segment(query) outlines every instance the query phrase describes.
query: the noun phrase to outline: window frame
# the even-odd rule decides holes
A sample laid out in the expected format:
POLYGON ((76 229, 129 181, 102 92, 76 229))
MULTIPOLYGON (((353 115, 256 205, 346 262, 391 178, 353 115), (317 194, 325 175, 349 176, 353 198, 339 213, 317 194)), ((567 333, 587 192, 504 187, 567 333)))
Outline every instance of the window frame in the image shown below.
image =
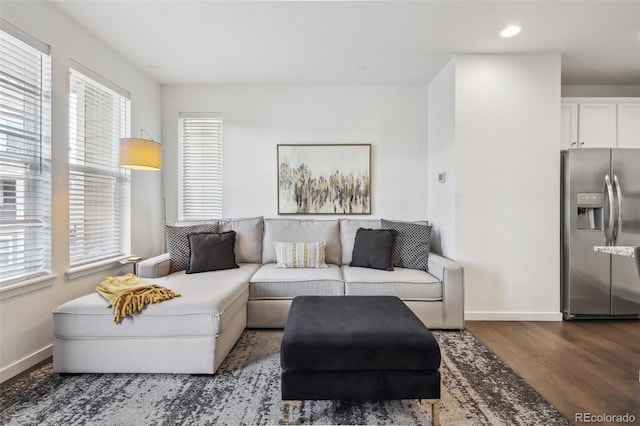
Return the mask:
POLYGON ((0 239, 10 243, 6 248, 23 249, 13 253, 13 263, 11 251, 0 248, 0 256, 6 256, 1 265, 4 270, 0 279, 0 300, 29 290, 24 289, 35 284, 37 288, 47 285, 52 278, 51 218, 52 206, 51 187, 52 165, 51 140, 52 76, 50 47, 46 44, 0 17, 0 29, 4 40, 1 55, 6 66, 2 76, 4 85, 0 89, 0 122, 4 143, 0 143, 0 164, 4 163, 4 178, 0 174, 0 197, 2 206, 0 216, 0 239))
POLYGON ((83 276, 87 270, 107 269, 115 262, 127 256, 130 251, 130 214, 131 180, 130 171, 118 167, 118 155, 119 139, 130 136, 131 120, 131 104, 129 92, 72 59, 69 71, 69 226, 69 277, 83 276), (99 140, 110 142, 101 146, 99 140))
MULTIPOLYGON (((204 112, 196 113, 180 112, 178 122, 178 147, 179 151, 178 194, 178 221, 192 221, 222 218, 223 206, 223 124, 224 126, 222 113, 214 113, 204 112), (186 170, 189 167, 197 167, 198 165, 192 165, 188 164, 188 160, 185 161, 186 143, 188 142, 185 138, 185 121, 192 121, 212 120, 217 123, 212 126, 217 127, 217 139, 212 140, 215 146, 211 151, 204 154, 204 157, 208 156, 215 161, 213 170, 208 173, 202 170, 197 170, 193 173, 186 170), (185 182, 187 174, 191 175, 190 184, 193 188, 193 174, 214 175, 213 180, 217 179, 217 186, 210 186, 202 191, 217 194, 212 207, 201 208, 200 212, 190 213, 185 211, 186 209, 195 210, 194 206, 189 207, 189 196, 186 192, 185 187, 185 182), (213 152, 217 146, 217 153, 213 152)), ((210 182, 211 176, 207 179, 203 179, 205 183, 210 182)))

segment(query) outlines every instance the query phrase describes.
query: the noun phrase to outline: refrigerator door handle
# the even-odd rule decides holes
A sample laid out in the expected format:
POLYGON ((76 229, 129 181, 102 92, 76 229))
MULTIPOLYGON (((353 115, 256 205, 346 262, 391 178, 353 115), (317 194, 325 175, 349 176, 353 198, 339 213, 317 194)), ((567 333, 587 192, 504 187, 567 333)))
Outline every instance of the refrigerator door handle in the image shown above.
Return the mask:
POLYGON ((617 207, 617 216, 612 237, 612 245, 617 245, 617 237, 621 234, 622 226, 621 206, 622 194, 621 187, 617 175, 614 175, 614 179, 613 183, 615 187, 615 193, 617 204, 616 209, 617 207))
POLYGON ((612 185, 611 180, 607 173, 604 180, 607 194, 609 211, 609 218, 608 222, 605 227, 605 245, 612 245, 614 226, 615 217, 614 216, 614 194, 612 185))

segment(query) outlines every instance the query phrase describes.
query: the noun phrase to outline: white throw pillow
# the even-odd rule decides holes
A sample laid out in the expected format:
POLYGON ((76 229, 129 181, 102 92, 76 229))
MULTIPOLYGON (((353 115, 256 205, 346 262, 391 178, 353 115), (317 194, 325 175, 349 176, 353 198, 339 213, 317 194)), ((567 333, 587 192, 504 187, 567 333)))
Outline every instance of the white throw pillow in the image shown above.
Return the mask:
POLYGON ((325 240, 318 242, 282 242, 276 241, 275 244, 277 267, 284 268, 326 268, 325 255, 325 240))

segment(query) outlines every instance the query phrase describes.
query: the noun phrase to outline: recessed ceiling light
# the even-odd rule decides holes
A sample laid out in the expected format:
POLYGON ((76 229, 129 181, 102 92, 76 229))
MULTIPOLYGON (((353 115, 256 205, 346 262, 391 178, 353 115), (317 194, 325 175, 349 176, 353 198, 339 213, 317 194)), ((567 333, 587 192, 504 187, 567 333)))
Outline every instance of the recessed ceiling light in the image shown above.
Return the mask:
POLYGON ((507 38, 512 37, 516 35, 521 32, 522 28, 521 26, 517 25, 510 25, 501 31, 500 36, 504 38, 507 38))

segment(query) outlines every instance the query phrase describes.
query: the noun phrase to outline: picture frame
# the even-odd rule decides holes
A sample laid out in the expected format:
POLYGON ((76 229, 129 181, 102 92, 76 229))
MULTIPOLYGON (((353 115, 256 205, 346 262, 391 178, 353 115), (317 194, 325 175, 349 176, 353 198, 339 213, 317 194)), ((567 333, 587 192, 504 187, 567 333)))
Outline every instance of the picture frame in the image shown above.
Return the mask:
POLYGON ((277 144, 278 191, 278 215, 371 215, 371 144, 277 144))

